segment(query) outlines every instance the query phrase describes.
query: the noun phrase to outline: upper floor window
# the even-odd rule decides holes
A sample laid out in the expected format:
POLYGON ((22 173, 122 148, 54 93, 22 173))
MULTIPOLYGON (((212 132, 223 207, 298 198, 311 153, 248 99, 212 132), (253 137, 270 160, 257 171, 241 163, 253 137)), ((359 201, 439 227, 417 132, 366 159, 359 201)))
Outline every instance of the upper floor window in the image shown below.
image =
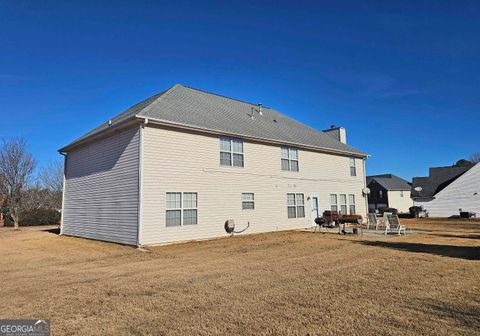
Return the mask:
POLYGON ((404 197, 404 191, 402 191, 404 190, 400 191, 400 197, 404 197))
POLYGON ((242 193, 242 208, 243 210, 252 209, 252 211, 255 207, 254 202, 254 193, 242 193))
POLYGON ((355 158, 350 158, 350 175, 353 176, 357 176, 356 171, 356 162, 355 158))
POLYGON ((294 148, 281 146, 281 167, 283 171, 299 171, 298 156, 298 150, 294 148))
POLYGON ((227 166, 244 167, 244 158, 243 145, 243 141, 238 139, 225 138, 221 137, 220 140, 220 165, 227 166))
POLYGON ((383 191, 381 190, 379 190, 379 198, 383 198, 383 191))

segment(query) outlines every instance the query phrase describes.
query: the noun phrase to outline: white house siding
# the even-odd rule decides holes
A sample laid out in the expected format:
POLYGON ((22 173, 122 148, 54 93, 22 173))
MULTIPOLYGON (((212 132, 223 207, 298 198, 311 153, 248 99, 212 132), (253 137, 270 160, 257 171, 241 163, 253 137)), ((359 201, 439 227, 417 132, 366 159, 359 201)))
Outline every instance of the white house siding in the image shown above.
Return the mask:
POLYGON ((458 216, 460 207, 464 211, 473 212, 477 213, 477 216, 480 215, 480 164, 477 164, 437 194, 433 200, 428 202, 415 202, 415 205, 422 205, 429 214, 430 217, 443 217, 458 216))
POLYGON ((139 176, 139 130, 138 126, 79 148, 68 153, 66 162, 65 185, 65 193, 62 234, 135 245, 137 245, 139 176))
POLYGON ((350 177, 349 157, 302 150, 298 151, 300 172, 281 172, 281 147, 244 141, 244 168, 219 166, 219 137, 148 126, 144 130, 143 175, 143 195, 141 233, 141 244, 153 244, 225 236, 224 224, 227 219, 234 219, 238 229, 244 228, 249 220, 251 227, 244 233, 252 233, 308 227, 312 226, 311 200, 306 199, 314 193, 318 195, 320 213, 330 208, 330 194, 355 194, 357 212, 365 216, 366 210, 365 198, 361 195, 364 184, 364 174, 362 160, 356 159, 357 177, 350 177), (166 227, 166 192, 198 192, 198 224, 179 227, 166 227), (287 219, 287 193, 305 193, 305 218, 287 219), (241 193, 250 192, 255 194, 255 210, 242 210, 241 193))
POLYGON ((402 192, 400 191, 388 191, 388 197, 389 207, 397 209, 400 213, 408 213, 411 206, 413 206, 413 202, 410 196, 410 191, 403 191, 403 198, 402 196, 402 192))

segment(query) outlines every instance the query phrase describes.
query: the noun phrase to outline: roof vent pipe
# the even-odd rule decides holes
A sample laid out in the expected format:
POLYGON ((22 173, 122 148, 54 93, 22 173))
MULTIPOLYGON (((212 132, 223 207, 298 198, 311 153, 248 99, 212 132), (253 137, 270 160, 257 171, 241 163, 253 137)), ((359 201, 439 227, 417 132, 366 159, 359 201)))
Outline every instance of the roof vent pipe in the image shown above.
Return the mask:
POLYGON ((260 102, 258 105, 258 112, 260 116, 263 116, 262 108, 262 104, 260 102))

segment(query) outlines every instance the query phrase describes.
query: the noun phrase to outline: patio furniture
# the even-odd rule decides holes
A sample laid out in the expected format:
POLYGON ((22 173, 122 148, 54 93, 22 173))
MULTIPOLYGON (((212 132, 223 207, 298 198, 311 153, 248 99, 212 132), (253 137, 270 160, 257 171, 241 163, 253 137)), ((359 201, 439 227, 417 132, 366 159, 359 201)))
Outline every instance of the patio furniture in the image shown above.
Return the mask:
POLYGON ((386 229, 385 230, 385 235, 386 235, 390 232, 395 233, 393 232, 397 232, 399 236, 400 234, 401 236, 402 229, 404 234, 406 233, 406 228, 405 226, 400 224, 400 221, 398 216, 396 215, 384 213, 386 229))

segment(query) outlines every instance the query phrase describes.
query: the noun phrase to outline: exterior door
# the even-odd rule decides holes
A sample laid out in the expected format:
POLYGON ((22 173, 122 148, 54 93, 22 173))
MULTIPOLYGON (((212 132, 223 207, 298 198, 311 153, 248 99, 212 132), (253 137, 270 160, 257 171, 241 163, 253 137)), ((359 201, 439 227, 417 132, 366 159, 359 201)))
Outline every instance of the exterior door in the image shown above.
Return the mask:
POLYGON ((320 216, 319 209, 318 197, 317 194, 312 194, 311 197, 311 211, 312 225, 316 225, 314 221, 316 218, 320 216))

